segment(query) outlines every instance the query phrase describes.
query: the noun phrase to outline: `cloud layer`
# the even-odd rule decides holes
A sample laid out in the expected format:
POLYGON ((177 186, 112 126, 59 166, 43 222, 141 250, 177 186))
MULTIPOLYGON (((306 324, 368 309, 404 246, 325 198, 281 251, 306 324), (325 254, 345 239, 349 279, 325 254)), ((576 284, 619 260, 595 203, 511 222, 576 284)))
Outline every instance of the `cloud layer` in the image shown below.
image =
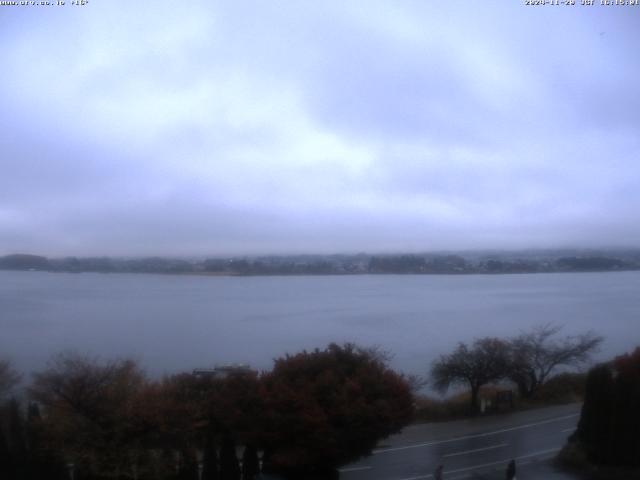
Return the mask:
POLYGON ((189 2, 188 6, 159 2, 94 2, 84 7, 2 7, 0 26, 2 83, 0 145, 0 253, 31 251, 47 254, 167 255, 410 250, 613 245, 638 245, 640 121, 640 61, 635 48, 640 40, 640 9, 632 7, 527 7, 517 2, 443 2, 437 5, 418 2, 189 2))

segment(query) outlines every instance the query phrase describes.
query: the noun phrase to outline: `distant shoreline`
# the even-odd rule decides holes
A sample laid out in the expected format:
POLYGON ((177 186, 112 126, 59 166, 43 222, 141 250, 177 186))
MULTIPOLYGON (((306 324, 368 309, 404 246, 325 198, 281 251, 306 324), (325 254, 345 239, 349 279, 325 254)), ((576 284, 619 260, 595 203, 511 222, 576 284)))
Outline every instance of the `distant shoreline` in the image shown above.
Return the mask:
POLYGON ((51 258, 29 254, 13 254, 0 257, 0 270, 17 271, 43 271, 56 273, 131 273, 214 276, 312 276, 381 275, 455 275, 614 272, 640 270, 640 249, 624 250, 566 250, 447 254, 351 255, 304 255, 214 258, 189 260, 161 257, 151 257, 128 259, 109 257, 77 257, 51 258))
MULTIPOLYGON (((112 274, 151 274, 173 276, 230 277, 281 277, 314 276, 324 277, 335 276, 343 277, 348 276, 472 276, 483 275, 487 276, 502 275, 558 274, 573 273, 619 273, 640 271, 640 268, 631 268, 627 269, 603 270, 566 270, 562 271, 554 270, 545 271, 541 270, 536 271, 508 272, 423 272, 416 273, 412 272, 385 272, 337 273, 248 273, 226 272, 157 272, 135 271, 74 271, 52 270, 27 270, 30 272, 53 273, 53 274, 62 273, 82 274, 89 273, 112 274)), ((18 271, 25 272, 25 270, 9 269, 0 269, 0 271, 18 271)))

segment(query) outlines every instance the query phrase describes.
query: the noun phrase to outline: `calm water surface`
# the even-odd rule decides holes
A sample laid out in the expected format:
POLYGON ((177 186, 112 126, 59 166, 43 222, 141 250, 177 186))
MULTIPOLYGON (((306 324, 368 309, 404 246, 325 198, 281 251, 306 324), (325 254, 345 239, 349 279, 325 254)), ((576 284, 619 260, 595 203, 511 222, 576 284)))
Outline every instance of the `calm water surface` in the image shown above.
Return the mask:
POLYGON ((353 341, 363 345, 378 344, 396 354, 392 366, 413 373, 425 373, 432 359, 450 350, 459 341, 468 341, 480 336, 510 336, 539 323, 552 322, 564 324, 568 335, 593 329, 607 338, 598 357, 607 358, 640 344, 640 272, 566 274, 394 276, 217 277, 122 274, 73 274, 0 271, 0 356, 8 356, 25 372, 43 367, 49 354, 68 348, 103 356, 134 356, 152 373, 171 372, 222 363, 247 363, 258 369, 270 368, 272 359, 285 353, 325 346, 330 342, 353 341))

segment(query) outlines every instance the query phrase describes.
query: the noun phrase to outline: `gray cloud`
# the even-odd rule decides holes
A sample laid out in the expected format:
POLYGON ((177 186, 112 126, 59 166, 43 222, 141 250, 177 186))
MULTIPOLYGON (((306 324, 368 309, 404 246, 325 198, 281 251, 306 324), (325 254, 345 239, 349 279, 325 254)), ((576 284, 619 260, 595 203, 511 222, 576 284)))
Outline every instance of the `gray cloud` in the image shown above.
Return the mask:
POLYGON ((155 3, 114 1, 75 9, 6 8, 0 20, 0 39, 13 47, 0 51, 3 78, 0 141, 3 174, 0 178, 0 253, 28 250, 48 254, 202 254, 556 246, 635 245, 640 239, 634 216, 640 206, 638 150, 640 98, 635 92, 640 62, 632 47, 640 40, 639 21, 634 8, 527 8, 521 4, 449 2, 443 4, 368 2, 212 4, 198 1, 183 9, 155 3))

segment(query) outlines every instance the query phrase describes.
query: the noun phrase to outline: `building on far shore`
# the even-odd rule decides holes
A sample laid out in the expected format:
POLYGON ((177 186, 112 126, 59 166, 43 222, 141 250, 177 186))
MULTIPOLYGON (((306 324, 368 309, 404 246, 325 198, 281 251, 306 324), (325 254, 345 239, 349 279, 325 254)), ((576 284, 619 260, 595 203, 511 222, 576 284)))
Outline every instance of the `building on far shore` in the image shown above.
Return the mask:
POLYGON ((198 378, 205 378, 224 379, 233 376, 241 376, 249 374, 253 371, 247 364, 226 364, 213 367, 214 368, 197 368, 192 371, 192 375, 198 378))

